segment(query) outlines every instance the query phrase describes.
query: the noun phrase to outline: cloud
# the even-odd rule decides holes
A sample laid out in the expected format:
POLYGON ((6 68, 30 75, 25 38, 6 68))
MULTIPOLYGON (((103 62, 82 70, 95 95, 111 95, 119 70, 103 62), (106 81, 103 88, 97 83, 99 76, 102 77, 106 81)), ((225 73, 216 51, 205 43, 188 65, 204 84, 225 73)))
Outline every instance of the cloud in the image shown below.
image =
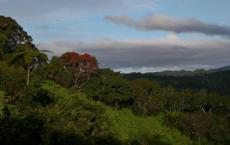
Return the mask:
POLYGON ((140 72, 145 72, 143 73, 150 72, 160 72, 168 70, 173 71, 177 71, 184 70, 193 71, 195 69, 200 69, 198 68, 207 69, 215 68, 218 66, 204 65, 181 65, 177 66, 164 66, 148 67, 134 67, 120 68, 114 69, 114 71, 119 72, 125 73, 140 72))
POLYGON ((211 66, 209 67, 227 65, 230 61, 229 55, 230 53, 230 41, 226 39, 226 40, 211 39, 201 40, 182 40, 178 38, 173 34, 167 37, 159 39, 139 40, 110 40, 112 39, 99 40, 91 43, 87 42, 63 42, 61 41, 41 44, 40 47, 42 49, 48 49, 54 52, 54 54, 59 55, 67 51, 76 51, 82 53, 90 53, 96 56, 98 59, 101 67, 110 67, 117 70, 138 70, 143 71, 150 70, 150 68, 155 68, 155 70, 164 68, 166 69, 175 68, 179 68, 183 69, 186 66, 192 68, 199 67, 204 67, 211 66))
POLYGON ((154 15, 150 15, 146 16, 139 20, 135 20, 127 16, 108 16, 104 18, 116 24, 126 25, 126 26, 137 29, 137 30, 152 31, 160 30, 173 32, 178 33, 201 33, 209 35, 217 35, 230 36, 230 27, 228 26, 223 26, 216 24, 206 23, 196 19, 182 19, 174 17, 158 14, 152 14, 154 15))

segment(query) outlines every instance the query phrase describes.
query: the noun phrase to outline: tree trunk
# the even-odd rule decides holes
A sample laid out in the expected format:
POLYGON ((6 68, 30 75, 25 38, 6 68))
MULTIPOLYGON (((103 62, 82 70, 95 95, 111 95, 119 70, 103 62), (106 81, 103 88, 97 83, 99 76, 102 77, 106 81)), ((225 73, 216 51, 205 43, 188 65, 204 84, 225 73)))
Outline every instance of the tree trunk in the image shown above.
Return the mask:
POLYGON ((79 79, 80 75, 81 72, 78 72, 74 74, 75 78, 74 85, 74 87, 78 88, 79 79))
POLYGON ((85 79, 85 83, 84 81, 81 85, 80 84, 78 88, 81 89, 82 88, 87 84, 91 77, 91 74, 89 74, 86 80, 85 79))
POLYGON ((27 80, 26 84, 28 87, 30 80, 30 66, 28 64, 27 71, 27 80))

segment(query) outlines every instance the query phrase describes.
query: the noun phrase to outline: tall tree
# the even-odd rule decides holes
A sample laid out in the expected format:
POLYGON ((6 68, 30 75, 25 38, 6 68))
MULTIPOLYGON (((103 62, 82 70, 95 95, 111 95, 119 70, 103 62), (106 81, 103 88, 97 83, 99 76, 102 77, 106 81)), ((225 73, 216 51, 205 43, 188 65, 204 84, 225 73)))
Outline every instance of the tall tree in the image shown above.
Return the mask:
POLYGON ((27 69, 27 81, 26 85, 29 85, 30 79, 30 74, 31 70, 38 66, 42 64, 46 64, 48 59, 48 58, 45 54, 41 52, 31 43, 27 43, 25 44, 21 44, 16 46, 16 51, 11 55, 10 64, 21 65, 23 66, 26 71, 27 69))
POLYGON ((18 23, 13 19, 9 17, 1 16, 0 17, 0 59, 6 60, 12 64, 22 65, 27 71, 27 85, 29 84, 30 78, 30 71, 36 66, 47 62, 47 56, 39 51, 32 42, 32 37, 28 35, 18 23))
POLYGON ((91 77, 92 74, 97 70, 98 66, 98 64, 96 58, 88 54, 80 55, 78 53, 74 52, 68 52, 64 54, 58 59, 60 60, 60 64, 66 69, 73 73, 74 79, 74 86, 77 88, 81 88, 88 82, 91 77))
POLYGON ((28 35, 18 23, 13 19, 9 17, 0 16, 0 37, 1 41, 0 43, 2 43, 4 49, 3 50, 4 53, 11 53, 15 51, 16 47, 18 44, 22 44, 31 43, 32 41, 32 37, 28 35), (3 38, 4 36, 4 41, 3 41, 2 37, 3 38))

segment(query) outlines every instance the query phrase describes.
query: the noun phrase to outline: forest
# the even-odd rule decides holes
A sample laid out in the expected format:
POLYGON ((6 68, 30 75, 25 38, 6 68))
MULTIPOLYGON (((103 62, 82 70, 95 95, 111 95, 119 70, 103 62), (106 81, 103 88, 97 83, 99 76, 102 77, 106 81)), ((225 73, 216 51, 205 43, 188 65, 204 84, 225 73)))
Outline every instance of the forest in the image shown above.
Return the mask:
POLYGON ((230 139, 230 71, 224 71, 205 74, 200 74, 189 76, 162 76, 151 74, 142 74, 138 73, 128 74, 123 74, 108 68, 100 68, 99 63, 93 54, 80 54, 77 52, 67 52, 59 56, 55 56, 48 58, 46 50, 39 50, 33 42, 32 37, 13 19, 9 17, 0 16, 0 144, 3 145, 229 145, 230 139))

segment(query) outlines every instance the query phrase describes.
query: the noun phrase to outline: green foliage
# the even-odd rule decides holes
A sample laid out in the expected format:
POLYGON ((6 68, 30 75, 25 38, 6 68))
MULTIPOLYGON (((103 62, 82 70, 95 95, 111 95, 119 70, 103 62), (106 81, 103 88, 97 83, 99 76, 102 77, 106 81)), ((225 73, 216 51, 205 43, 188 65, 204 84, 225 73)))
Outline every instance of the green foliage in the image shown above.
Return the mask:
POLYGON ((4 55, 11 52, 15 51, 16 47, 17 44, 28 43, 32 42, 32 38, 25 32, 21 26, 17 24, 17 22, 13 19, 9 17, 0 16, 0 34, 1 43, 4 47, 3 46, 3 51, 4 55))
POLYGON ((118 74, 114 73, 110 70, 101 70, 93 77, 92 77, 88 84, 85 86, 84 90, 87 94, 87 95, 95 100, 99 100, 106 103, 107 104, 113 106, 117 108, 131 106, 133 103, 134 95, 134 91, 131 85, 130 86, 130 82, 124 79, 118 74))
POLYGON ((16 64, 21 65, 27 68, 28 65, 32 65, 38 63, 39 61, 42 62, 46 63, 47 59, 46 55, 45 55, 36 49, 34 45, 29 43, 27 44, 20 44, 16 46, 16 50, 15 51, 10 57, 11 57, 9 61, 10 64, 16 64), (42 58, 42 60, 38 60, 38 58, 42 58))
POLYGON ((37 49, 34 45, 30 43, 25 43, 27 44, 21 44, 16 46, 16 50, 15 51, 11 56, 9 62, 11 64, 15 64, 23 66, 27 71, 27 85, 29 85, 30 79, 30 71, 37 65, 39 65, 46 64, 48 59, 46 55, 37 50, 37 49))
POLYGON ((4 46, 7 40, 7 37, 4 35, 0 33, 0 59, 3 59, 3 55, 4 53, 3 54, 4 48, 4 46))
POLYGON ((168 87, 166 86, 171 86, 179 90, 190 89, 194 91, 199 91, 204 89, 208 92, 212 92, 220 94, 220 95, 229 96, 230 92, 230 71, 219 71, 221 72, 216 72, 206 73, 198 75, 184 76, 171 76, 173 75, 167 76, 162 76, 152 73, 140 74, 142 73, 133 73, 124 75, 126 79, 133 80, 141 78, 142 78, 155 81, 161 84, 161 86, 168 87))
POLYGON ((4 61, 0 61, 0 89, 4 91, 9 95, 13 97, 15 97, 15 99, 19 96, 23 94, 23 92, 25 85, 26 80, 25 79, 25 70, 24 72, 23 68, 18 67, 10 66, 5 62, 4 61))
POLYGON ((15 64, 23 66, 27 71, 27 85, 29 84, 30 76, 30 70, 35 67, 33 66, 39 64, 46 63, 48 59, 46 55, 38 50, 32 42, 32 38, 28 35, 27 34, 20 25, 18 25, 16 21, 9 17, 0 16, 0 59, 6 60, 7 61, 11 64, 15 64))
POLYGON ((110 122, 110 129, 122 140, 129 143, 133 143, 134 145, 134 141, 139 142, 144 145, 146 141, 147 142, 149 142, 145 144, 151 144, 151 142, 160 142, 159 145, 162 144, 188 145, 192 142, 185 136, 181 134, 178 130, 165 127, 159 119, 155 117, 142 117, 133 115, 133 114, 130 110, 126 109, 121 110, 119 111, 115 111, 110 108, 106 108, 106 114, 108 115, 110 122))
POLYGON ((69 87, 73 86, 73 76, 71 72, 66 69, 65 69, 61 66, 60 65, 58 57, 53 57, 51 60, 51 62, 49 64, 42 66, 34 72, 39 75, 40 75, 41 78, 44 79, 55 81, 57 83, 67 88, 71 88, 69 87))
POLYGON ((158 83, 144 79, 139 79, 131 82, 132 85, 134 90, 135 97, 134 104, 132 108, 133 111, 137 114, 153 115, 161 112, 164 108, 162 101, 158 98, 155 96, 158 94, 162 91, 162 89, 158 83))
POLYGON ((224 118, 219 118, 213 114, 211 113, 200 113, 202 112, 188 113, 184 114, 182 113, 172 112, 165 115, 165 121, 168 126, 175 127, 179 128, 181 131, 193 138, 200 144, 202 143, 200 142, 210 142, 207 144, 214 144, 223 145, 228 144, 230 140, 230 136, 229 131, 230 133, 230 128, 228 120, 224 118))
POLYGON ((152 96, 160 91, 161 88, 159 84, 153 81, 148 80, 144 79, 136 79, 138 80, 133 80, 132 83, 137 88, 143 89, 146 95, 151 96, 152 96))
POLYGON ((46 81, 41 84, 34 84, 34 86, 30 86, 26 95, 22 100, 22 104, 24 104, 20 109, 28 114, 31 110, 36 111, 36 114, 40 114, 46 120, 44 132, 44 136, 43 140, 47 145, 68 144, 93 144, 97 141, 99 141, 110 134, 107 130, 108 126, 106 122, 106 118, 104 114, 104 108, 102 104, 94 102, 89 100, 85 97, 84 93, 76 92, 72 94, 67 90, 58 85, 50 81, 46 81), (58 140, 55 138, 58 137, 58 140))
POLYGON ((42 139, 41 141, 42 135, 42 133, 44 122, 40 116, 32 115, 30 116, 25 116, 27 117, 21 116, 19 117, 17 116, 5 118, 0 118, 0 140, 2 145, 30 145, 28 144, 41 145, 42 143, 42 139))
POLYGON ((15 105, 14 105, 12 101, 12 97, 8 96, 5 95, 5 92, 4 92, 0 90, 0 120, 3 116, 3 118, 7 117, 6 118, 17 115, 19 112, 15 105))

